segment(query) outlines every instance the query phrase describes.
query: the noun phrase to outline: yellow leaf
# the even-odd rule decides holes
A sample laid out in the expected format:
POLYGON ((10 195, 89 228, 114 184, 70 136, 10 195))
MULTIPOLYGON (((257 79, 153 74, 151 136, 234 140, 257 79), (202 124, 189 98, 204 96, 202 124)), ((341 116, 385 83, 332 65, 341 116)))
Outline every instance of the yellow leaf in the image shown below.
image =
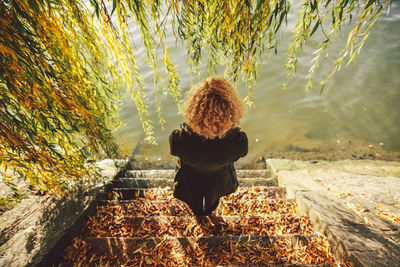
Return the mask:
POLYGON ((18 59, 16 53, 11 49, 8 47, 1 44, 0 45, 0 50, 3 55, 8 55, 6 54, 10 55, 16 62, 18 59))
POLYGON ((174 6, 177 13, 179 16, 179 8, 178 3, 174 1, 174 6))

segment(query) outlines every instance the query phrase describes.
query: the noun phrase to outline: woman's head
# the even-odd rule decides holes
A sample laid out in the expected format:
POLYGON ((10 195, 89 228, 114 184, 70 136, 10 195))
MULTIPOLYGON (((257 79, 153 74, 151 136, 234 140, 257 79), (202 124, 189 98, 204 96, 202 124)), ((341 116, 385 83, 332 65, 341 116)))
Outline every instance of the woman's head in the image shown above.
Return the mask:
POLYGON ((239 124, 241 118, 245 115, 246 107, 241 98, 233 86, 226 79, 219 77, 211 77, 201 82, 193 87, 186 98, 183 109, 183 116, 186 123, 197 133, 208 138, 222 137, 229 129, 234 128, 239 124))

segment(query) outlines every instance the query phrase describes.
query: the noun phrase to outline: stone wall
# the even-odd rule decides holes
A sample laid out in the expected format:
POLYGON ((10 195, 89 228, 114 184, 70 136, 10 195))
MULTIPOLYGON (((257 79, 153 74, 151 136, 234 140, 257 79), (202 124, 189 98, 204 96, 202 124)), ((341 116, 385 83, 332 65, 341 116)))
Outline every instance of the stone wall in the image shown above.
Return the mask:
POLYGON ((38 266, 55 260, 52 253, 64 244, 70 238, 79 231, 80 226, 87 215, 94 211, 96 195, 116 174, 118 170, 117 165, 123 165, 126 161, 115 161, 107 159, 99 162, 97 164, 101 169, 101 176, 93 178, 84 178, 82 183, 75 185, 67 192, 65 196, 43 196, 33 195, 21 201, 17 206, 10 210, 5 212, 0 218, 0 266, 38 266))

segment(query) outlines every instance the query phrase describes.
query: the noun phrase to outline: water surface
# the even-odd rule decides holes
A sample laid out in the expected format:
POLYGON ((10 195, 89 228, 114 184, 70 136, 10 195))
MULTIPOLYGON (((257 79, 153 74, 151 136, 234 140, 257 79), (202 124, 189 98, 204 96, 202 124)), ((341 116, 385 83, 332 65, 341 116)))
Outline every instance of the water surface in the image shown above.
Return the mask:
MULTIPOLYGON (((390 151, 400 151, 400 2, 394 2, 389 15, 384 14, 376 26, 357 59, 357 63, 341 70, 326 85, 324 92, 320 94, 319 82, 329 74, 332 68, 332 63, 347 39, 343 32, 332 44, 327 57, 320 63, 320 70, 315 74, 314 87, 309 91, 305 92, 306 77, 314 49, 320 36, 316 36, 306 44, 304 53, 299 57, 299 68, 295 77, 291 82, 288 90, 281 90, 286 74, 283 68, 287 48, 290 43, 290 30, 294 26, 295 12, 299 10, 299 4, 293 5, 289 18, 288 27, 283 29, 278 55, 264 58, 265 64, 260 67, 258 80, 252 93, 256 106, 249 109, 247 117, 243 119, 240 127, 249 135, 250 155, 266 154, 270 151, 296 151, 330 150, 332 143, 355 142, 363 142, 376 144, 390 151)), ((146 145, 143 141, 144 136, 134 102, 128 99, 120 112, 126 124, 115 133, 126 155, 132 153, 163 158, 169 158, 168 136, 171 131, 179 126, 183 121, 171 96, 162 96, 164 117, 167 121, 164 132, 156 125, 154 134, 158 142, 157 146, 146 145)), ((177 64, 181 80, 181 87, 186 93, 193 84, 208 76, 205 72, 199 77, 190 74, 185 49, 172 36, 167 40, 173 62, 177 64)), ((152 120, 157 121, 154 99, 155 91, 152 85, 153 71, 144 65, 142 72, 146 81, 146 95, 152 120)), ((246 97, 247 89, 241 84, 236 84, 240 94, 246 97)), ((137 42, 136 48, 139 55, 143 54, 143 47, 137 42)), ((132 34, 139 35, 137 31, 133 29, 132 34)))

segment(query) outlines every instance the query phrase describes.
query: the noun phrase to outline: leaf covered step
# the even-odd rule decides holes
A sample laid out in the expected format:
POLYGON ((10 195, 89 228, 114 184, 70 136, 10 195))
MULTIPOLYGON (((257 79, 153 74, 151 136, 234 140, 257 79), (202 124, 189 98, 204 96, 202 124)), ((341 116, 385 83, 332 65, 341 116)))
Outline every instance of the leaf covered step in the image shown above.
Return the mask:
POLYGON ((208 237, 194 238, 187 237, 175 238, 97 238, 89 237, 82 239, 75 239, 75 244, 67 248, 66 256, 70 264, 94 264, 106 263, 110 265, 161 265, 190 266, 244 265, 277 264, 301 264, 327 264, 322 266, 333 266, 334 260, 329 251, 329 246, 325 237, 314 234, 312 235, 259 236, 208 237), (88 255, 92 254, 92 257, 75 257, 78 253, 88 255))
MULTIPOLYGON (((107 193, 108 199, 118 200, 129 199, 137 199, 142 198, 150 200, 168 200, 173 199, 173 190, 170 186, 165 188, 111 188, 107 193)), ((243 187, 239 187, 234 193, 222 198, 228 200, 251 199, 262 198, 282 198, 285 196, 286 192, 285 188, 279 187, 275 187, 253 186, 249 187, 245 186, 243 187)))
MULTIPOLYGON (((129 178, 174 178, 176 173, 176 171, 171 169, 167 170, 131 170, 127 172, 126 177, 129 178)), ((236 170, 237 177, 240 178, 246 178, 244 177, 251 178, 261 178, 266 177, 264 178, 270 177, 270 171, 267 169, 262 169, 258 170, 254 169, 256 170, 236 170)))
POLYGON ((175 216, 130 217, 124 217, 117 214, 113 216, 106 216, 90 217, 84 227, 85 235, 100 237, 163 237, 208 236, 247 235, 270 235, 293 234, 311 234, 312 232, 310 221, 307 217, 296 214, 292 214, 261 216, 214 216, 206 217, 184 216, 179 217, 175 216))
MULTIPOLYGON (((152 201, 141 199, 129 201, 128 200, 116 201, 100 201, 98 208, 98 216, 104 214, 126 216, 178 216, 193 215, 193 214, 189 207, 183 202, 177 199, 167 200, 156 200, 152 201)), ((234 200, 232 201, 221 199, 220 203, 215 212, 216 216, 252 215, 265 214, 280 214, 297 213, 297 207, 295 202, 291 200, 281 199, 262 199, 234 200)))

